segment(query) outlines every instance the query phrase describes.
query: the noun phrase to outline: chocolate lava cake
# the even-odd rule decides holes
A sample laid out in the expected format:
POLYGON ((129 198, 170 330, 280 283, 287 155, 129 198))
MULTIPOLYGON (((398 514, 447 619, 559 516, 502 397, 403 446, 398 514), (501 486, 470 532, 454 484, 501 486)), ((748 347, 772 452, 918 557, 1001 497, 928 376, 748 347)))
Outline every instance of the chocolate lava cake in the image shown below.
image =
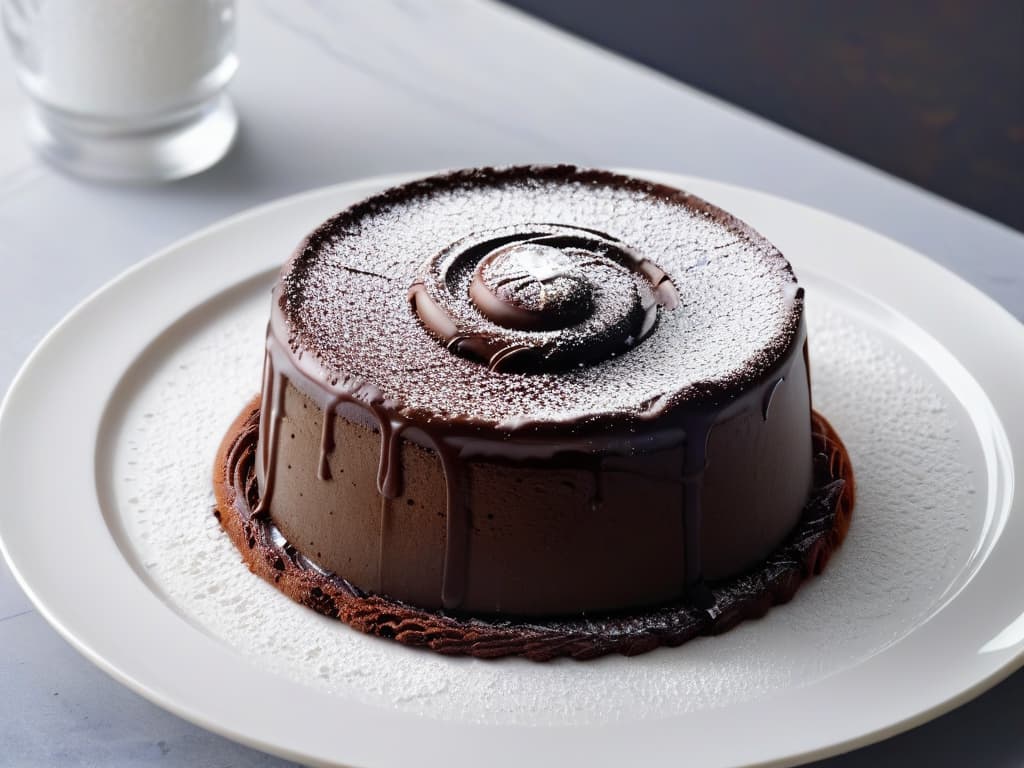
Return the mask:
POLYGON ((553 166, 472 169, 434 176, 385 191, 336 215, 307 236, 285 265, 273 292, 261 395, 245 408, 224 439, 214 470, 218 517, 253 570, 308 606, 372 633, 455 655, 587 658, 611 652, 633 654, 725 629, 791 597, 804 577, 821 569, 846 532, 853 503, 853 474, 838 436, 811 406, 803 291, 783 255, 755 231, 722 210, 677 189, 603 171, 553 166))

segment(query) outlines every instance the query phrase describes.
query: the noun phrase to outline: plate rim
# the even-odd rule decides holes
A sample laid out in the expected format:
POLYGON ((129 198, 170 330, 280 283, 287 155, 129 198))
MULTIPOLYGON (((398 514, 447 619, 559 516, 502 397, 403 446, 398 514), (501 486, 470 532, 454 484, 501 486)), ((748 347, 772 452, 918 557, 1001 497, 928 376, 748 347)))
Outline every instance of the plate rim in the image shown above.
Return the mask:
MULTIPOLYGON (((404 173, 370 177, 318 188, 265 203, 225 218, 161 249, 118 275, 81 301, 43 337, 15 375, 0 405, 0 441, 6 433, 12 406, 40 357, 91 307, 136 275, 152 269, 154 265, 174 258, 175 254, 220 233, 275 212, 357 193, 365 194, 425 174, 404 173)), ((162 707, 202 727, 258 748, 293 759, 322 761, 324 756, 290 749, 278 743, 268 743, 250 733, 236 732, 167 697, 98 652, 75 634, 33 589, 9 551, 6 536, 0 536, 0 549, 16 580, 42 615, 68 642, 91 661, 123 684, 162 707)), ((973 286, 916 251, 867 228, 829 213, 761 191, 701 178, 648 170, 626 169, 625 173, 655 180, 667 181, 685 189, 728 189, 743 195, 751 195, 770 205, 782 205, 845 227, 855 227, 873 238, 882 238, 907 255, 915 268, 925 264, 957 288, 957 293, 971 298, 975 309, 982 308, 1002 323, 1011 322, 1014 332, 1024 341, 1024 328, 1006 310, 973 286)), ((933 705, 887 725, 816 748, 760 761, 725 764, 748 765, 780 765, 828 756, 877 741, 920 724, 973 698, 1024 666, 1024 631, 1023 627, 1015 651, 986 675, 933 705)), ((552 731, 577 731, 577 727, 550 727, 552 731)), ((254 272, 236 275, 236 283, 248 279, 254 272)), ((390 717, 409 720, 405 713, 390 712, 390 717)), ((1024 446, 1014 439, 1016 457, 1024 446)), ((628 724, 632 730, 647 730, 634 722, 628 724)), ((520 728, 524 726, 485 726, 489 728, 520 728)), ((1016 508, 1021 505, 1018 497, 1010 500, 1016 508)), ((0 534, 3 530, 3 518, 0 514, 0 534)), ((196 299, 190 306, 196 306, 202 299, 196 299)))

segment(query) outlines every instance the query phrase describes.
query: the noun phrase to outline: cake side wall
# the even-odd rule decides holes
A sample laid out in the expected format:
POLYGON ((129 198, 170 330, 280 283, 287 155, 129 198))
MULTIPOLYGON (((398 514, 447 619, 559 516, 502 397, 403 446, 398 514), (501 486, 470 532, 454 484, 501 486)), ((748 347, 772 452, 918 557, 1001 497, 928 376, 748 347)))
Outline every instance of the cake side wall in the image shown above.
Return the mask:
MULTIPOLYGON (((459 611, 484 614, 545 615, 609 610, 658 603, 683 596, 685 579, 682 490, 678 480, 684 452, 679 447, 633 456, 563 456, 548 465, 468 461, 469 542, 465 576, 466 592, 459 611)), ((271 517, 289 540, 310 558, 368 592, 380 592, 422 607, 440 608, 447 526, 445 475, 435 452, 401 438, 402 487, 397 498, 386 499, 376 487, 382 440, 371 419, 335 418, 332 450, 328 457, 330 479, 318 478, 324 415, 321 408, 288 381, 286 387, 271 517)), ((799 350, 794 348, 792 368, 772 396, 766 417, 754 402, 711 429, 703 498, 702 559, 707 578, 721 578, 747 569, 770 552, 794 526, 811 484, 810 409, 806 368, 799 350)))
POLYGON ((716 424, 710 436, 703 488, 702 555, 704 577, 711 580, 726 578, 754 567, 781 543, 797 524, 813 484, 811 407, 807 368, 803 354, 796 348, 788 373, 772 394, 767 412, 757 408, 747 408, 734 416, 716 424))

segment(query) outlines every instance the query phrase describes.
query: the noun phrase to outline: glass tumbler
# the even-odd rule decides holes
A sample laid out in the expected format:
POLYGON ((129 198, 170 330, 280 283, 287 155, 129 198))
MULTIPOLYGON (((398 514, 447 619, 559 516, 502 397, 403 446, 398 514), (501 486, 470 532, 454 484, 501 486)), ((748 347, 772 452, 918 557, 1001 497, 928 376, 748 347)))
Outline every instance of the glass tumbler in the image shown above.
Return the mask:
POLYGON ((28 135, 35 149, 54 165, 83 177, 114 181, 157 181, 185 177, 210 167, 226 154, 237 132, 238 117, 224 89, 238 68, 234 50, 235 0, 1 0, 4 24, 20 83, 29 96, 28 135))

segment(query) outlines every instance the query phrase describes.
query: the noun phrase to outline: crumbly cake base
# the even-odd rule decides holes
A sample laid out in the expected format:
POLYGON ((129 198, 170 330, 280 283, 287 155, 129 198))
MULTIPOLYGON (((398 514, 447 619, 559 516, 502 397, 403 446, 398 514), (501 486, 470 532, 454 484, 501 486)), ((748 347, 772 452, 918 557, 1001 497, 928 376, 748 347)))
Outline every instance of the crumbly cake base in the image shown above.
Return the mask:
POLYGON ((214 463, 215 515, 238 549, 249 569, 295 600, 327 616, 340 619, 356 630, 446 654, 490 658, 520 656, 542 662, 561 656, 583 660, 613 653, 632 656, 663 646, 677 646, 697 636, 720 634, 744 620, 762 617, 772 606, 790 601, 805 578, 821 572, 849 529, 855 498, 855 483, 849 457, 838 435, 823 416, 812 413, 815 466, 815 485, 797 526, 788 539, 755 570, 727 580, 708 584, 712 600, 708 609, 683 601, 613 615, 538 619, 488 619, 460 616, 422 609, 382 596, 364 593, 344 579, 322 570, 286 541, 266 515, 254 515, 259 496, 255 475, 255 456, 260 412, 258 396, 245 407, 225 435, 214 463))

